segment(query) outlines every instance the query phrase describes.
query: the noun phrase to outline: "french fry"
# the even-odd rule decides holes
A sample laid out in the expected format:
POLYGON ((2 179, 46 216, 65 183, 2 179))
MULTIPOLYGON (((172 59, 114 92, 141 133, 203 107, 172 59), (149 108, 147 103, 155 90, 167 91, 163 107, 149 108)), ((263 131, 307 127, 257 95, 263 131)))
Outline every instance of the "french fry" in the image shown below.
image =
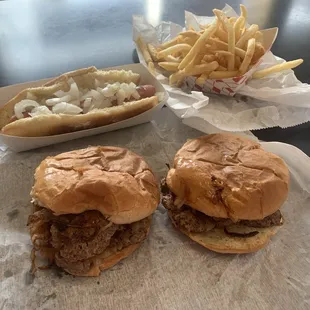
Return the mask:
POLYGON ((235 55, 231 53, 231 52, 219 50, 215 50, 215 54, 218 55, 227 57, 228 60, 229 57, 233 57, 235 55))
POLYGON ((255 72, 252 76, 254 79, 261 78, 262 78, 271 74, 283 71, 284 70, 292 69, 298 66, 303 63, 303 59, 298 59, 296 60, 290 61, 275 65, 271 67, 261 70, 255 72))
POLYGON ((255 34, 259 29, 258 25, 254 24, 247 29, 246 30, 240 38, 236 44, 236 47, 241 48, 243 48, 248 40, 253 37, 254 37, 255 34))
POLYGON ((202 49, 207 40, 213 35, 218 27, 218 20, 216 20, 216 22, 212 24, 209 28, 207 28, 204 32, 199 38, 186 56, 181 62, 179 66, 179 70, 181 70, 188 66, 195 56, 195 55, 199 53, 200 49, 202 49))
POLYGON ((192 66, 200 64, 203 58, 204 58, 204 54, 197 54, 193 60, 192 62, 194 63, 191 64, 192 66))
POLYGON ((184 71, 178 71, 169 76, 169 85, 174 85, 179 86, 181 84, 185 77, 184 71))
POLYGON ((157 54, 159 58, 163 58, 169 55, 174 54, 180 52, 187 51, 187 52, 191 50, 192 46, 191 46, 187 44, 183 43, 184 44, 177 44, 169 47, 163 50, 162 50, 157 54))
POLYGON ((189 51, 185 51, 181 52, 181 56, 180 54, 181 58, 183 58, 187 55, 189 51))
POLYGON ((220 66, 214 71, 227 71, 227 68, 222 66, 220 66))
POLYGON ((156 73, 154 64, 151 60, 148 64, 148 69, 151 73, 152 75, 156 76, 156 73))
POLYGON ((209 73, 205 73, 201 75, 201 76, 196 79, 196 84, 202 87, 206 80, 208 79, 209 73))
POLYGON ((255 51, 255 44, 256 42, 254 38, 252 38, 248 41, 246 55, 242 62, 242 63, 239 69, 239 74, 242 75, 246 73, 250 64, 255 51))
POLYGON ((262 43, 263 41, 263 33, 261 31, 257 31, 254 36, 254 37, 256 41, 257 42, 258 42, 262 43))
MULTIPOLYGON (((229 54, 225 55, 218 55, 218 61, 221 67, 223 67, 227 68, 228 66, 229 60, 233 57, 234 57, 233 55, 229 54)), ((228 69, 224 70, 225 71, 228 69)))
POLYGON ((179 37, 177 37, 173 39, 164 43, 161 45, 161 49, 165 49, 170 47, 176 44, 178 44, 179 37))
POLYGON ((203 60, 206 62, 211 62, 216 60, 218 58, 214 55, 206 54, 208 55, 204 55, 203 60))
POLYGON ((136 42, 137 45, 142 53, 143 57, 147 64, 150 62, 152 62, 152 59, 150 54, 145 43, 141 37, 139 37, 136 42))
POLYGON ((241 25, 241 30, 244 29, 245 29, 247 19, 247 15, 248 16, 246 7, 242 4, 240 4, 241 17, 245 18, 244 19, 243 23, 241 25))
POLYGON ((244 25, 245 21, 243 16, 240 16, 237 20, 234 25, 235 36, 235 40, 238 41, 241 35, 241 30, 244 25))
POLYGON ((197 38, 191 37, 185 37, 182 43, 188 44, 192 46, 194 45, 197 40, 199 36, 197 38))
POLYGON ((159 62, 158 65, 164 69, 170 72, 174 72, 178 71, 178 67, 179 63, 173 62, 159 62))
POLYGON ((164 57, 165 60, 169 62, 173 62, 180 63, 181 60, 180 59, 175 57, 171 55, 167 55, 169 56, 164 57))
POLYGON ((160 60, 159 59, 157 55, 158 53, 155 47, 151 44, 147 44, 147 46, 149 53, 151 56, 152 60, 156 62, 160 60))
POLYGON ((219 66, 218 62, 214 61, 215 62, 208 63, 206 64, 196 65, 186 70, 185 68, 184 71, 186 76, 193 75, 199 75, 204 73, 208 71, 213 71, 219 66))
POLYGON ((207 47, 206 52, 211 55, 215 55, 216 54, 214 49, 213 51, 211 48, 208 49, 207 47))
POLYGON ((260 58, 265 54, 265 49, 261 43, 257 42, 256 45, 254 54, 252 59, 251 64, 255 64, 259 59, 260 58))
POLYGON ((241 65, 241 58, 239 56, 235 56, 235 69, 238 70, 239 70, 239 69, 241 65))
POLYGON ((192 38, 198 39, 200 35, 200 33, 192 30, 187 30, 189 31, 186 31, 179 33, 179 36, 181 36, 185 38, 187 37, 192 38))
MULTIPOLYGON (((254 24, 247 27, 247 11, 245 5, 240 5, 240 17, 227 17, 223 11, 215 9, 213 11, 216 18, 213 23, 204 25, 198 24, 200 30, 196 30, 190 24, 187 31, 180 32, 176 38, 157 47, 151 45, 147 45, 148 51, 152 60, 156 61, 160 67, 170 72, 169 83, 172 85, 180 85, 186 76, 197 76, 196 84, 203 86, 207 79, 222 79, 240 76, 244 74, 266 53, 263 44, 263 34, 259 29, 258 25, 254 24)), ((275 72, 298 66, 303 60, 299 59, 293 61, 255 72, 252 78, 259 78, 275 72)), ((150 71, 154 68, 154 63, 147 60, 150 71)))
POLYGON ((218 62, 220 66, 227 67, 227 63, 228 63, 226 58, 224 56, 220 56, 219 54, 218 58, 218 62))
POLYGON ((234 25, 228 24, 225 23, 227 27, 228 37, 228 53, 229 51, 232 55, 232 56, 228 58, 228 65, 227 69, 230 70, 234 70, 235 64, 234 65, 235 57, 234 59, 235 51, 235 34, 233 26, 234 25))
POLYGON ((234 55, 233 56, 228 58, 228 70, 234 70, 235 64, 234 65, 235 58, 234 60, 235 48, 235 33, 233 25, 230 23, 229 22, 228 18, 224 15, 222 11, 215 9, 213 11, 216 16, 220 19, 222 24, 224 28, 227 32, 228 36, 228 52, 229 52, 234 55))
POLYGON ((219 28, 218 28, 216 32, 215 33, 215 34, 220 40, 225 42, 227 43, 228 41, 228 37, 227 33, 223 30, 219 28))
POLYGON ((220 25, 222 26, 225 31, 227 31, 227 28, 225 22, 224 24, 224 20, 225 16, 227 20, 227 18, 222 11, 217 9, 213 9, 213 12, 214 14, 218 19, 220 23, 219 27, 220 29, 220 25))
POLYGON ((174 53, 171 55, 169 55, 178 59, 182 59, 183 58, 182 53, 183 52, 176 52, 178 53, 174 53))
POLYGON ((228 19, 230 24, 234 25, 237 19, 236 17, 231 17, 228 19))
POLYGON ((237 76, 238 72, 239 71, 214 71, 210 73, 209 78, 210 79, 220 79, 229 78, 237 76))
MULTIPOLYGON (((228 45, 227 43, 217 39, 211 38, 208 40, 212 42, 218 47, 216 48, 220 48, 224 50, 228 51, 228 45)), ((245 56, 245 51, 239 48, 235 47, 235 53, 236 55, 241 57, 243 59, 245 56)))
POLYGON ((205 44, 206 51, 207 50, 211 50, 213 45, 211 44, 205 44))
POLYGON ((202 30, 208 29, 207 28, 211 25, 209 24, 203 25, 199 24, 199 28, 202 30))

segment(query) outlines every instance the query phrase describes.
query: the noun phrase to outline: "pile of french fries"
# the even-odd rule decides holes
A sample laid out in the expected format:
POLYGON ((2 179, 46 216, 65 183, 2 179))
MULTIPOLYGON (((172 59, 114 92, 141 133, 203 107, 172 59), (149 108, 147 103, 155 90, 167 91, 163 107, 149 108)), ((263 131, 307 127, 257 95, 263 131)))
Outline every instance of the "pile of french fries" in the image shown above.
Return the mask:
MULTIPOLYGON (((137 40, 136 43, 142 53, 150 71, 155 74, 155 67, 170 72, 169 81, 170 85, 180 86, 186 76, 193 76, 197 77, 196 84, 202 86, 207 79, 222 79, 236 77, 244 75, 265 53, 263 45, 263 34, 259 29, 259 25, 253 24, 247 27, 247 10, 244 5, 240 5, 241 14, 238 18, 234 17, 227 17, 222 10, 214 9, 213 11, 215 18, 213 23, 205 25, 200 25, 200 31, 195 31, 191 26, 189 30, 180 33, 176 38, 157 47, 150 44, 146 44, 140 36, 137 40)), ((296 67, 302 63, 302 59, 287 62, 254 72, 251 78, 262 78, 270 74, 284 70, 296 67)))

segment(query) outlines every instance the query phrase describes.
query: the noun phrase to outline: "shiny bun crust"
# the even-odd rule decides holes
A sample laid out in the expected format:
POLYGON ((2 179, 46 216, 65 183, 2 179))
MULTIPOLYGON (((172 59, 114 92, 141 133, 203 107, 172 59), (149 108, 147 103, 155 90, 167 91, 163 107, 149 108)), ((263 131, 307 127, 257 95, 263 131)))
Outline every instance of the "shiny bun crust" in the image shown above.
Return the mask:
POLYGON ((177 196, 177 200, 212 217, 229 218, 236 220, 242 219, 249 220, 259 220, 277 211, 285 201, 288 195, 289 171, 283 160, 279 157, 263 150, 259 144, 240 136, 229 134, 213 134, 188 141, 177 153, 174 160, 174 168, 169 171, 166 179, 168 187, 177 196))
POLYGON ((154 175, 145 161, 139 156, 129 150, 117 147, 97 146, 60 154, 54 157, 47 157, 37 168, 35 174, 35 181, 31 193, 34 203, 51 210, 57 215, 70 213, 77 214, 89 210, 98 210, 112 222, 116 224, 128 224, 142 219, 152 214, 157 207, 160 197, 158 186, 154 175))

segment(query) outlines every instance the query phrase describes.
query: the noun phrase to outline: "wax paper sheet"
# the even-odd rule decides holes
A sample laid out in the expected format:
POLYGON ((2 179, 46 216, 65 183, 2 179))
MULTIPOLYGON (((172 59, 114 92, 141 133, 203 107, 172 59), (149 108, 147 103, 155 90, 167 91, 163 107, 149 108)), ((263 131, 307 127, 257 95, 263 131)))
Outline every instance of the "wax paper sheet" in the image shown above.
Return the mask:
MULTIPOLYGON (((167 103, 170 109, 188 125, 208 133, 216 131, 231 131, 240 132, 279 126, 284 128, 304 123, 310 121, 310 86, 299 81, 292 70, 287 70, 280 73, 276 73, 262 79, 253 79, 240 89, 234 97, 202 93, 193 91, 191 95, 186 94, 181 90, 169 86, 167 77, 160 75, 156 76, 169 93, 170 97, 167 103)), ((135 40, 141 35, 147 43, 159 44, 170 40, 183 30, 182 26, 169 22, 163 22, 156 27, 149 24, 143 16, 133 16, 133 39, 135 40)), ((203 24, 210 23, 213 18, 206 16, 197 16, 189 12, 185 12, 185 24, 195 27, 199 23, 203 24)), ((268 51, 263 58, 258 70, 285 61, 268 51)), ((235 16, 238 14, 227 4, 223 10, 229 16, 235 16)), ((145 63, 142 55, 137 47, 140 63, 145 63)), ((195 82, 189 79, 188 84, 195 82)), ((191 89, 191 85, 187 85, 187 89, 191 89)))
POLYGON ((238 309, 289 309, 310 309, 310 207, 310 182, 308 172, 310 168, 310 159, 296 148, 279 143, 263 143, 264 148, 283 156, 292 171, 292 181, 288 200, 282 208, 285 220, 285 224, 266 248, 254 254, 244 255, 220 255, 203 248, 175 230, 168 219, 165 209, 160 205, 155 213, 149 237, 135 253, 96 278, 84 278, 74 277, 54 269, 38 272, 34 278, 30 272, 30 259, 31 243, 26 225, 31 209, 29 193, 33 182, 34 169, 46 156, 91 145, 116 145, 126 147, 143 156, 153 169, 159 181, 167 172, 166 163, 171 163, 176 152, 187 139, 199 136, 201 132, 184 125, 169 109, 164 108, 161 113, 153 122, 113 132, 81 139, 22 153, 14 153, 2 146, 0 153, 1 202, 0 207, 0 310, 21 309, 55 309, 59 310, 82 309, 100 310, 105 309, 162 309, 213 309, 227 310, 238 309))

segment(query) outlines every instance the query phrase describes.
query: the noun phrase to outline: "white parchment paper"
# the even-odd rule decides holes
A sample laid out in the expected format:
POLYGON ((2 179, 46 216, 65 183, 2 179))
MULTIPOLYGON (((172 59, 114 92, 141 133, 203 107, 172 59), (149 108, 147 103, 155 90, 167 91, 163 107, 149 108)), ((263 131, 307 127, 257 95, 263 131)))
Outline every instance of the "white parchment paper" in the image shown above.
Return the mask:
POLYGON ((159 179, 167 173, 166 163, 171 163, 176 152, 186 140, 201 135, 198 131, 182 124, 179 119, 165 107, 153 122, 97 136, 93 136, 23 153, 14 153, 4 148, 0 152, 0 176, 1 180, 0 193, 1 200, 0 209, 0 310, 23 309, 91 310, 114 309, 135 310, 139 309, 182 310, 202 309, 207 310, 258 309, 305 310, 310 308, 310 177, 310 159, 296 148, 278 143, 264 143, 263 147, 284 157, 292 172, 292 181, 288 200, 282 208, 285 224, 266 248, 254 254, 244 255, 222 255, 211 252, 194 243, 173 228, 163 207, 160 205, 154 216, 150 236, 140 249, 132 255, 111 269, 104 272, 97 278, 77 278, 55 270, 39 271, 34 279, 29 272, 31 245, 26 223, 31 210, 29 193, 33 182, 34 169, 46 156, 91 145, 117 145, 126 147, 143 156, 153 169, 159 179))
MULTIPOLYGON (((247 85, 240 89, 235 97, 224 96, 209 94, 204 95, 194 92, 189 96, 180 90, 173 88, 168 85, 168 79, 161 75, 157 76, 159 80, 169 92, 170 98, 167 103, 171 110, 188 125, 208 133, 212 132, 216 129, 218 131, 233 131, 240 132, 279 126, 279 127, 284 128, 304 123, 310 121, 310 86, 299 81, 292 70, 287 70, 280 73, 274 74, 262 79, 255 79, 248 81, 247 85)), ((142 16, 133 16, 133 39, 142 36, 147 43, 152 43, 156 45, 174 38, 184 27, 170 22, 164 22, 156 27, 151 26, 142 16)), ((189 12, 185 12, 185 24, 200 28, 198 23, 203 24, 210 23, 212 17, 201 16, 197 16, 189 12)), ((264 56, 262 64, 258 68, 258 70, 285 61, 269 52, 264 56)), ((226 5, 223 9, 228 16, 236 16, 237 14, 230 6, 226 5)), ((143 57, 138 48, 139 61, 145 64, 143 57)))

